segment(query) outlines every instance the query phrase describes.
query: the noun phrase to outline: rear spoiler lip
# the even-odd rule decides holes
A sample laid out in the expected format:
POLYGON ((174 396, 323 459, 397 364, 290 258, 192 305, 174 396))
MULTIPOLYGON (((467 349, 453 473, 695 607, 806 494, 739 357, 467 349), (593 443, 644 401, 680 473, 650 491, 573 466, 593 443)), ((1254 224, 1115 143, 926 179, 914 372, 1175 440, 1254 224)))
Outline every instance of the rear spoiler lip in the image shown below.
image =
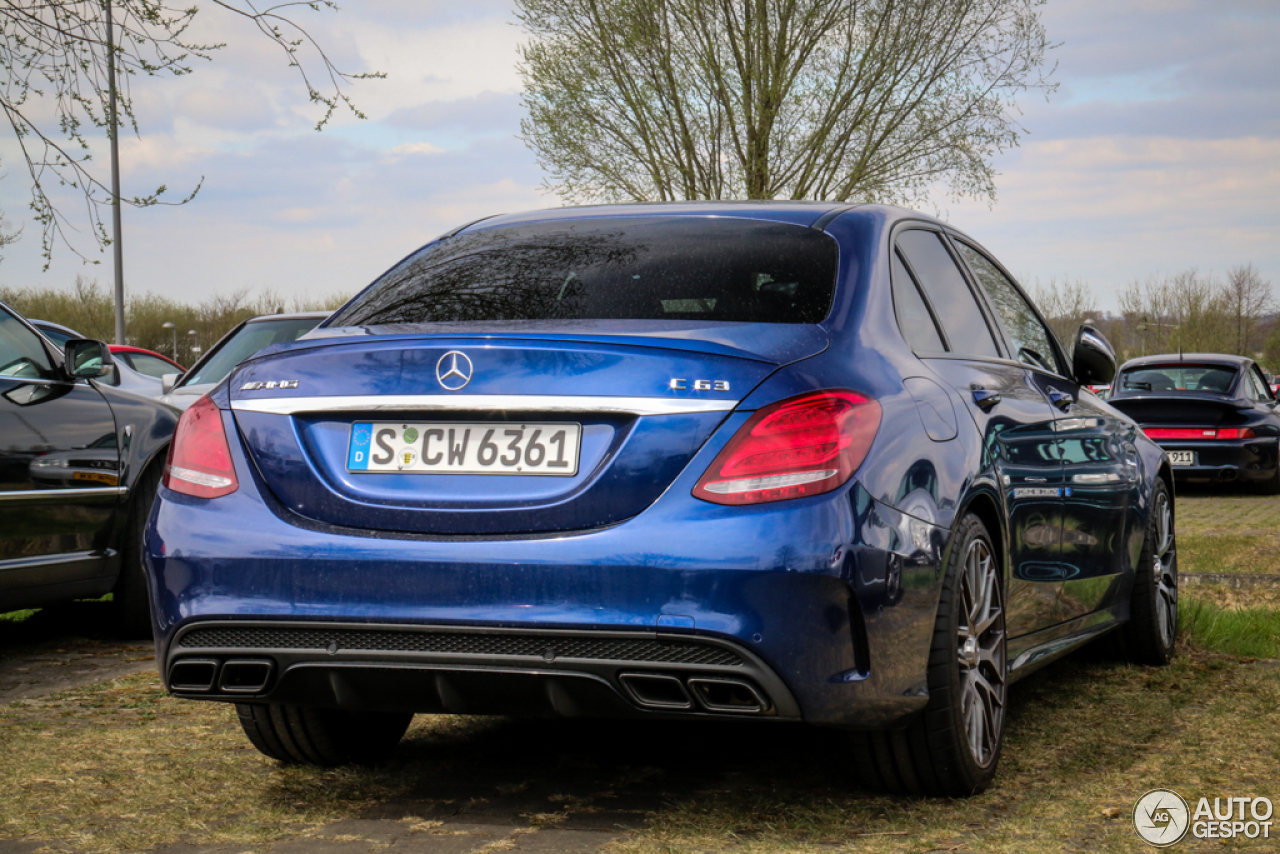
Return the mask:
POLYGON ((1141 393, 1135 394, 1125 393, 1109 398, 1106 402, 1124 411, 1123 404, 1131 402, 1138 403, 1166 403, 1183 404, 1191 402, 1210 403, 1226 408, 1241 410, 1252 409, 1256 406, 1254 402, 1235 398, 1227 398, 1217 393, 1193 392, 1181 392, 1173 395, 1167 394, 1141 393))

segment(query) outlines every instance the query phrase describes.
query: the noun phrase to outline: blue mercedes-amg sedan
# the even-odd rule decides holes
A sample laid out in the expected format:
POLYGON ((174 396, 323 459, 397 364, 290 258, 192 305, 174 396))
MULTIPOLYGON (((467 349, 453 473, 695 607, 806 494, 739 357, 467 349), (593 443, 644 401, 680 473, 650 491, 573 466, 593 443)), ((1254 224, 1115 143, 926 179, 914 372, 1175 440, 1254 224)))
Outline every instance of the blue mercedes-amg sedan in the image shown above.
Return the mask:
POLYGON ((178 697, 235 703, 246 735, 260 751, 281 761, 327 764, 375 759, 395 748, 414 712, 801 721, 848 730, 852 761, 866 783, 898 792, 967 796, 989 785, 999 760, 1010 683, 1089 640, 1114 630, 1133 659, 1159 665, 1172 656, 1176 623, 1177 577, 1170 462, 1133 422, 1086 389, 1112 379, 1116 360, 1105 337, 1083 326, 1069 356, 1015 282, 982 246, 938 220, 895 207, 783 202, 604 206, 495 217, 458 228, 406 257, 303 339, 261 351, 182 415, 146 538, 160 670, 178 697))

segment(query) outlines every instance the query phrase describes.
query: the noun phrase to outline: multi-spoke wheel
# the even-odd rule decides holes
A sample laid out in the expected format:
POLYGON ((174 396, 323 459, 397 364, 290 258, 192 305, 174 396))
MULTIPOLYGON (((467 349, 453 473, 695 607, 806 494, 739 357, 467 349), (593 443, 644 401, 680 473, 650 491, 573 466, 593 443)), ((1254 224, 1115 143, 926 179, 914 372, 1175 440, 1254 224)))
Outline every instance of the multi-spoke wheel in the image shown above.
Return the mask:
POLYGON ((1164 482, 1157 478, 1151 497, 1147 530, 1139 560, 1134 572, 1134 585, 1131 597, 1130 620, 1123 629, 1129 656, 1138 663, 1166 665, 1173 656, 1177 625, 1177 550, 1172 496, 1164 482))
POLYGON ((958 523, 949 554, 931 646, 928 673, 929 701, 924 714, 906 729, 855 735, 857 769, 865 784, 892 792, 962 797, 983 791, 993 779, 1001 750, 1007 691, 1005 622, 1001 564, 992 539, 981 519, 969 513, 958 523))
POLYGON ((985 539, 977 538, 970 543, 960 581, 959 627, 957 632, 958 658, 962 688, 961 709, 972 757, 979 766, 985 767, 994 760, 998 752, 1004 714, 1006 692, 1005 647, 998 566, 989 544, 985 539))

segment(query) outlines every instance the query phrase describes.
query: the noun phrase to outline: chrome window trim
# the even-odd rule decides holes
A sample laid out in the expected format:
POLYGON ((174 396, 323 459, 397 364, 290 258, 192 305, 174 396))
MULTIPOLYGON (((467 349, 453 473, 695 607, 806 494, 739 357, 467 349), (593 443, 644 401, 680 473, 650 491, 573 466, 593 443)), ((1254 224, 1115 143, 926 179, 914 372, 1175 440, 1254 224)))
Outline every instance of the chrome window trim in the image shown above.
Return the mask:
POLYGON ((231 402, 232 410, 239 411, 291 415, 303 413, 358 411, 395 411, 450 412, 455 411, 605 413, 640 416, 732 411, 737 406, 738 400, 680 399, 657 397, 624 397, 545 395, 493 395, 475 394, 459 395, 431 394, 427 395, 392 395, 285 397, 238 399, 231 402))
POLYGON ((10 501, 29 501, 37 503, 59 503, 65 499, 88 498, 113 498, 128 495, 128 487, 110 486, 108 487, 63 489, 53 488, 37 490, 5 491, 0 491, 0 503, 10 501))

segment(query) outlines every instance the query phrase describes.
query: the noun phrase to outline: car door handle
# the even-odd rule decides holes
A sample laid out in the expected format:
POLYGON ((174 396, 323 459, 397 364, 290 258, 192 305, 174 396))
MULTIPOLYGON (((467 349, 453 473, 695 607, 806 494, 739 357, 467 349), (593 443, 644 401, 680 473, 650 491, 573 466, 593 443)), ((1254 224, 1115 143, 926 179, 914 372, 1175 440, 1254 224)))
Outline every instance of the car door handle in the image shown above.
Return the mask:
POLYGON ((1063 411, 1067 411, 1076 400, 1070 395, 1049 387, 1048 392, 1049 400, 1054 406, 1063 411))
POLYGON ((978 387, 971 388, 975 404, 984 411, 989 410, 1002 401, 1001 395, 997 392, 978 387))

